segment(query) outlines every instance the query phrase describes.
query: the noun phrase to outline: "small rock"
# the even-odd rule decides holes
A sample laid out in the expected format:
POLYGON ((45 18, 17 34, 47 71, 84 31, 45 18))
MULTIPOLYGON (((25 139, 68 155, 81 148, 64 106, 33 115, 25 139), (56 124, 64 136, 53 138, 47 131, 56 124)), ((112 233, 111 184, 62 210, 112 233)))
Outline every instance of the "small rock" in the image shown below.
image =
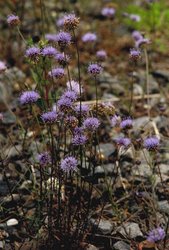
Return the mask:
POLYGON ((133 222, 126 222, 128 223, 124 223, 123 226, 120 227, 118 231, 121 234, 126 237, 131 237, 129 238, 133 239, 139 236, 143 236, 143 235, 140 229, 138 224, 133 222))
POLYGON ((113 229, 113 225, 112 224, 109 220, 105 220, 101 219, 99 223, 98 229, 102 232, 100 233, 106 234, 110 234, 111 233, 113 229))
POLYGON ((156 79, 160 79, 164 82, 162 83, 168 83, 169 81, 169 74, 168 70, 164 70, 166 69, 162 70, 157 70, 152 72, 153 75, 156 79))
POLYGON ((116 242, 113 246, 113 249, 116 250, 130 250, 130 245, 129 245, 126 243, 122 241, 120 241, 116 242))
POLYGON ((6 157, 11 158, 17 157, 21 154, 22 150, 22 146, 20 145, 14 145, 16 146, 12 146, 9 150, 8 148, 5 152, 6 157))
POLYGON ((143 88, 138 84, 134 84, 134 92, 133 90, 134 94, 135 95, 143 95, 143 88))
POLYGON ((18 225, 18 221, 17 220, 13 218, 14 219, 10 219, 6 222, 7 226, 10 226, 8 227, 13 226, 14 226, 18 225))
POLYGON ((159 210, 160 212, 165 213, 168 215, 169 215, 169 204, 167 200, 163 200, 165 201, 160 201, 158 202, 159 210))
POLYGON ((84 249, 87 250, 98 250, 98 248, 91 244, 87 244, 89 245, 84 249))
POLYGON ((100 143, 100 145, 98 149, 97 147, 98 152, 100 150, 101 155, 102 154, 107 158, 114 153, 116 149, 114 145, 111 143, 100 143))

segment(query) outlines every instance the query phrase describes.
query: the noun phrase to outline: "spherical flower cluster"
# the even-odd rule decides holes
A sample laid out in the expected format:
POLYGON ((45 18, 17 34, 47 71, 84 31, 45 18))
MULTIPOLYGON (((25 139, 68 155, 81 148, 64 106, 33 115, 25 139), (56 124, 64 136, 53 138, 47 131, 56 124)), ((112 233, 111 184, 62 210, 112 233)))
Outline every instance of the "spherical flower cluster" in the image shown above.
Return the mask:
POLYGON ((57 27, 63 27, 64 25, 64 17, 61 17, 57 19, 56 22, 57 27))
POLYGON ((85 34, 82 36, 82 41, 86 43, 87 42, 95 42, 97 39, 97 35, 94 33, 89 32, 85 34))
POLYGON ((142 46, 142 45, 146 45, 150 44, 150 40, 146 38, 142 37, 140 39, 135 42, 136 49, 137 48, 138 48, 142 46))
POLYGON ((19 17, 13 14, 9 15, 7 17, 7 23, 12 26, 17 26, 20 22, 20 21, 19 17))
POLYGON ((132 127, 133 125, 133 120, 129 117, 130 118, 123 119, 120 124, 120 128, 123 129, 128 129, 132 127))
POLYGON ((93 75, 95 76, 99 74, 100 74, 100 73, 102 69, 102 68, 99 64, 95 63, 93 63, 89 65, 88 68, 88 72, 93 75))
POLYGON ((66 116, 65 121, 66 125, 71 128, 75 128, 78 124, 78 119, 74 116, 66 116))
POLYGON ((134 48, 130 50, 130 58, 134 61, 138 61, 136 60, 140 59, 141 55, 141 53, 139 49, 134 48))
POLYGON ((133 31, 132 34, 133 39, 136 41, 140 40, 141 38, 142 40, 142 36, 140 32, 138 31, 133 31))
POLYGON ((155 229, 154 229, 148 233, 150 234, 148 235, 147 240, 151 242, 156 242, 164 239, 166 234, 165 235, 165 230, 163 228, 159 227, 155 229))
POLYGON ((41 118, 44 123, 48 123, 51 124, 55 122, 56 122, 56 121, 58 117, 57 113, 54 111, 48 111, 50 112, 46 112, 41 115, 41 118))
POLYGON ((139 22, 140 22, 141 18, 139 15, 134 14, 130 14, 129 17, 132 21, 139 22))
POLYGON ((53 47, 51 46, 47 46, 43 48, 41 53, 43 56, 50 57, 57 56, 55 55, 59 52, 53 47))
POLYGON ((57 67, 59 68, 55 68, 48 72, 49 77, 50 77, 53 78, 51 77, 55 78, 60 79, 64 77, 65 73, 63 68, 57 67))
POLYGON ((72 144, 77 146, 82 145, 83 145, 87 142, 87 138, 86 135, 78 133, 74 135, 72 139, 72 144))
POLYGON ((61 31, 57 34, 56 38, 56 42, 57 40, 58 44, 62 49, 69 45, 71 41, 71 37, 70 33, 61 31))
POLYGON ((47 34, 46 33, 45 38, 48 42, 57 42, 57 35, 55 34, 47 34))
POLYGON ((60 165, 62 170, 66 172, 68 172, 76 170, 78 163, 77 159, 74 157, 71 156, 67 157, 61 160, 61 165, 60 165))
POLYGON ((7 68, 4 62, 0 61, 0 73, 4 72, 7 68))
POLYGON ((67 65, 70 59, 71 58, 67 55, 64 55, 64 53, 57 53, 55 57, 55 58, 60 65, 65 66, 67 65))
POLYGON ((70 98, 66 98, 61 96, 62 97, 58 100, 57 105, 57 106, 61 112, 67 112, 71 110, 72 108, 73 102, 70 98))
POLYGON ((79 104, 81 103, 77 104, 74 108, 75 111, 78 116, 80 115, 80 111, 81 113, 82 116, 86 116, 88 114, 89 110, 89 106, 86 104, 81 104, 81 105, 79 104))
POLYGON ((40 49, 34 46, 29 48, 28 48, 25 53, 26 57, 27 57, 32 60, 35 61, 37 61, 39 58, 41 52, 40 49))
POLYGON ((131 145, 131 140, 128 138, 124 137, 120 137, 120 138, 115 139, 116 143, 120 146, 123 146, 124 148, 129 147, 130 143, 131 145))
POLYGON ((66 99, 67 98, 71 100, 72 101, 76 101, 77 100, 77 96, 76 92, 70 90, 66 90, 68 91, 65 91, 61 97, 61 98, 66 99))
POLYGON ((35 103, 40 97, 40 95, 35 91, 26 91, 22 93, 19 99, 21 104, 24 105, 24 104, 28 104, 35 103))
POLYGON ((121 119, 120 116, 116 115, 115 115, 111 117, 110 122, 111 120, 111 126, 113 127, 117 127, 115 126, 119 125, 121 119))
POLYGON ((85 119, 83 123, 83 125, 84 129, 89 130, 87 131, 92 132, 96 130, 99 126, 100 125, 100 121, 98 119, 93 117, 88 117, 90 118, 85 119))
POLYGON ((159 145, 159 139, 157 137, 153 136, 154 137, 149 137, 145 139, 143 144, 145 149, 152 151, 157 149, 159 145))
POLYGON ((99 60, 103 61, 107 58, 107 54, 105 50, 100 50, 96 52, 96 55, 99 60))
MULTIPOLYGON (((78 82, 73 80, 72 80, 69 82, 68 80, 67 84, 66 84, 68 89, 73 90, 78 96, 80 93, 80 87, 78 82)), ((83 93, 83 89, 81 85, 81 93, 83 93)))
POLYGON ((79 18, 77 18, 75 14, 72 13, 72 14, 65 15, 64 18, 64 25, 65 29, 69 30, 73 30, 78 26, 79 22, 79 18))
POLYGON ((44 166, 42 167, 46 166, 51 163, 51 157, 49 153, 48 152, 44 152, 40 154, 38 154, 37 158, 41 166, 44 166))
POLYGON ((116 12, 114 8, 110 7, 104 7, 101 12, 102 15, 106 17, 110 17, 108 18, 114 17, 115 13, 116 12))

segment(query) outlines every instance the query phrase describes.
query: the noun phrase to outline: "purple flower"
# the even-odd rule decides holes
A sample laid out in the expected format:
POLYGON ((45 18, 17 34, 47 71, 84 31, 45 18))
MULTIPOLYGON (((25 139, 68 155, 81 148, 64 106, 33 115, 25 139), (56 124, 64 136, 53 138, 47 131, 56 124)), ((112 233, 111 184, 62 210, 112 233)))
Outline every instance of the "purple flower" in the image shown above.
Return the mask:
POLYGON ((87 32, 89 33, 84 34, 82 37, 82 41, 85 42, 93 42, 97 40, 97 37, 95 33, 87 32))
POLYGON ((141 18, 139 15, 134 14, 130 14, 129 17, 132 21, 139 22, 140 22, 141 18))
POLYGON ((34 103, 40 98, 39 94, 35 91, 26 91, 22 93, 19 99, 21 104, 23 105, 25 104, 29 104, 34 103))
POLYGON ((43 167, 46 166, 51 163, 51 157, 48 152, 44 152, 40 154, 38 154, 37 158, 41 166, 42 165, 43 167))
POLYGON ((150 44, 150 40, 146 38, 142 37, 140 39, 135 42, 136 49, 137 48, 138 48, 142 46, 143 45, 150 44))
POLYGON ((159 145, 159 139, 157 137, 153 136, 154 137, 149 137, 145 139, 143 145, 145 149, 146 147, 146 149, 151 151, 157 149, 159 145))
POLYGON ((133 31, 132 34, 133 39, 136 41, 137 41, 143 38, 140 32, 138 31, 133 31))
POLYGON ((55 57, 55 58, 58 62, 60 65, 65 66, 67 65, 70 59, 71 58, 67 55, 64 55, 64 53, 57 53, 55 57))
POLYGON ((11 14, 7 16, 7 23, 12 26, 15 26, 19 24, 20 22, 20 21, 19 17, 13 14, 11 14))
POLYGON ((93 117, 88 117, 90 118, 85 119, 83 123, 83 125, 84 129, 89 130, 87 131, 92 132, 96 130, 99 126, 100 125, 100 121, 98 119, 93 117))
POLYGON ((46 40, 50 42, 57 42, 57 35, 55 34, 46 34, 45 37, 46 40))
POLYGON ((72 171, 76 170, 78 163, 77 159, 74 157, 70 156, 68 157, 67 157, 62 160, 61 161, 61 165, 60 165, 62 170, 66 172, 72 171))
POLYGON ((57 34, 56 41, 57 39, 58 44, 61 48, 65 48, 66 46, 70 44, 71 40, 71 36, 70 33, 61 31, 57 34))
POLYGON ((159 227, 155 229, 153 229, 153 230, 149 232, 149 234, 147 238, 148 241, 152 242, 156 242, 164 239, 166 234, 165 233, 164 229, 160 227, 159 227))
POLYGON ((78 133, 74 135, 72 139, 72 144, 77 146, 82 145, 83 145, 87 142, 87 138, 86 135, 78 133))
POLYGON ((79 23, 79 18, 77 18, 75 14, 71 13, 72 14, 68 14, 64 16, 64 25, 66 29, 71 30, 75 29, 78 25, 79 23))
POLYGON ((0 61, 0 73, 4 72, 7 68, 4 62, 0 61))
POLYGON ((127 129, 131 128, 133 124, 133 120, 129 117, 130 118, 127 118, 121 121, 120 126, 121 129, 127 129))
POLYGON ((52 57, 56 55, 57 53, 57 51, 54 47, 50 46, 46 46, 48 47, 44 47, 42 50, 41 54, 44 56, 48 57, 52 57))
POLYGON ((72 101, 76 101, 77 100, 77 96, 76 92, 70 90, 66 90, 68 91, 65 91, 61 97, 61 98, 66 99, 67 98, 71 100, 72 101))
POLYGON ((76 117, 74 116, 69 115, 69 117, 68 115, 65 119, 66 126, 67 124, 70 128, 74 128, 78 125, 78 121, 76 117))
POLYGON ((49 77, 52 77, 60 79, 65 75, 64 69, 59 67, 57 68, 55 68, 50 71, 49 70, 49 74, 48 72, 49 77))
MULTIPOLYGON (((71 90, 73 90, 78 96, 80 93, 80 87, 78 82, 73 80, 69 81, 71 82, 67 82, 67 84, 66 84, 68 89, 71 90)), ((83 89, 81 85, 81 93, 83 93, 83 89)))
POLYGON ((99 64, 95 63, 93 63, 89 65, 88 68, 88 72, 93 75, 96 76, 97 74, 101 74, 100 73, 102 69, 102 68, 99 64))
POLYGON ((56 121, 58 117, 57 113, 54 111, 48 111, 50 112, 46 112, 41 115, 41 119, 42 119, 44 123, 49 123, 50 124, 56 122, 56 121))
POLYGON ((27 57, 35 61, 37 61, 39 58, 41 52, 39 48, 33 46, 33 47, 28 48, 25 53, 26 57, 27 57))
POLYGON ((107 54, 105 50, 100 50, 96 52, 96 54, 97 58, 101 60, 105 60, 107 56, 107 54))
POLYGON ((59 27, 63 27, 64 23, 64 17, 61 17, 56 20, 56 25, 59 27))
POLYGON ((86 116, 88 114, 89 110, 89 106, 86 104, 81 104, 81 110, 80 107, 80 103, 76 105, 74 109, 78 116, 80 115, 80 111, 81 111, 81 115, 84 116, 86 116))
POLYGON ((123 146, 124 148, 128 147, 131 143, 131 140, 129 138, 121 137, 116 139, 115 138, 116 143, 120 146, 123 146))
POLYGON ((110 17, 108 18, 114 17, 115 12, 116 12, 114 8, 110 7, 104 7, 101 12, 102 15, 106 17, 110 17))
POLYGON ((66 98, 62 97, 58 100, 57 105, 58 107, 61 112, 67 112, 72 109, 73 102, 70 98, 66 98))
POLYGON ((116 115, 115 115, 111 117, 110 122, 111 120, 111 126, 113 127, 117 127, 115 126, 119 125, 121 119, 120 116, 116 115))
POLYGON ((135 61, 138 61, 136 60, 140 59, 141 55, 141 53, 139 49, 133 48, 134 49, 130 49, 130 58, 135 61))

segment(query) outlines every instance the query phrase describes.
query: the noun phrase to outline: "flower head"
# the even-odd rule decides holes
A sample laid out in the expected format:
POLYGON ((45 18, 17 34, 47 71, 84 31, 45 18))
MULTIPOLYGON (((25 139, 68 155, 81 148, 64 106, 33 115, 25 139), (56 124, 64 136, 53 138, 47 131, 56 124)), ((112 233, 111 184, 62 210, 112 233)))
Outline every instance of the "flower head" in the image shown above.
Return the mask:
POLYGON ((58 53, 56 49, 54 47, 50 46, 47 46, 43 48, 41 53, 43 56, 50 57, 56 56, 57 52, 58 53))
POLYGON ((148 233, 150 234, 148 235, 147 240, 151 242, 156 242, 164 239, 166 234, 165 235, 165 230, 163 228, 159 227, 155 229, 154 229, 148 233))
POLYGON ((135 43, 136 48, 138 48, 142 46, 142 45, 146 45, 150 44, 150 40, 148 38, 140 37, 140 39, 138 39, 135 43))
POLYGON ((61 165, 60 165, 62 170, 66 172, 68 172, 76 170, 78 163, 77 159, 74 157, 71 156, 67 157, 61 160, 61 165))
POLYGON ((78 119, 74 116, 69 116, 71 115, 67 116, 66 115, 65 121, 66 125, 71 128, 75 128, 78 124, 78 119))
MULTIPOLYGON (((66 84, 68 89, 71 90, 73 90, 78 96, 80 93, 80 87, 78 82, 73 80, 72 79, 69 83, 69 80, 66 84)), ((83 93, 83 89, 81 85, 81 93, 83 93)))
POLYGON ((80 111, 81 113, 82 116, 86 116, 88 114, 89 110, 89 106, 86 104, 81 104, 81 105, 79 104, 81 103, 77 104, 74 108, 75 111, 78 116, 80 115, 80 111))
POLYGON ((70 33, 62 31, 61 31, 57 34, 56 38, 56 42, 57 41, 59 46, 62 48, 64 48, 69 45, 71 41, 71 37, 70 33))
POLYGON ((37 158, 40 164, 40 165, 45 166, 46 166, 51 163, 51 157, 49 153, 48 152, 44 152, 40 154, 38 154, 37 158))
POLYGON ((27 57, 32 60, 35 61, 37 61, 39 58, 41 52, 40 49, 34 46, 29 48, 28 48, 25 53, 26 57, 27 57))
POLYGON ((26 91, 22 93, 19 99, 21 104, 24 105, 24 104, 28 104, 35 103, 40 97, 40 95, 35 91, 26 91))
POLYGON ((130 49, 130 58, 134 61, 138 61, 136 60, 140 59, 141 55, 141 53, 139 49, 133 48, 134 49, 130 49))
POLYGON ((90 118, 85 119, 83 123, 83 125, 84 129, 85 129, 92 132, 96 130, 99 126, 100 125, 100 121, 96 118, 92 117, 88 117, 90 118))
POLYGON ((65 15, 64 18, 64 25, 65 29, 69 30, 73 30, 78 26, 79 22, 79 18, 77 18, 75 14, 72 13, 72 14, 65 15))
POLYGON ((7 16, 7 23, 11 26, 15 26, 19 25, 20 21, 19 17, 13 14, 11 14, 7 16))
POLYGON ((74 135, 72 139, 72 144, 77 146, 82 145, 84 145, 87 141, 87 136, 81 133, 78 133, 74 135))
POLYGON ((140 22, 141 18, 139 15, 134 14, 130 14, 129 17, 132 21, 139 22, 140 22))
POLYGON ((56 68, 55 68, 50 71, 49 71, 48 75, 50 76, 48 77, 53 77, 59 79, 61 79, 65 74, 64 69, 60 67, 56 68))
POLYGON ((67 98, 71 100, 72 101, 76 101, 77 100, 77 96, 76 92, 75 92, 72 90, 69 90, 65 91, 61 97, 62 98, 66 99, 67 98))
POLYGON ((46 40, 50 42, 57 42, 57 35, 55 34, 46 34, 45 37, 46 40))
POLYGON ((82 41, 86 43, 87 42, 93 42, 97 40, 97 35, 94 33, 89 32, 85 34, 82 36, 82 41))
POLYGON ((102 68, 99 64, 95 63, 93 63, 89 65, 88 68, 88 72, 93 75, 95 76, 99 74, 100 74, 100 73, 102 69, 102 68))
POLYGON ((133 31, 132 34, 133 39, 136 41, 140 40, 141 38, 142 40, 142 36, 140 32, 138 31, 133 31))
POLYGON ((111 120, 111 126, 113 127, 117 127, 115 126, 119 125, 121 119, 120 116, 116 115, 115 115, 111 117, 110 122, 111 120))
POLYGON ((71 58, 67 55, 64 55, 64 53, 57 53, 55 57, 55 58, 58 62, 60 65, 65 66, 67 65, 70 59, 71 58))
POLYGON ((116 143, 120 146, 123 146, 124 148, 128 147, 131 143, 131 140, 128 138, 122 137, 118 137, 120 138, 115 139, 116 143))
POLYGON ((71 110, 72 109, 73 101, 72 102, 71 98, 66 98, 62 96, 58 101, 57 104, 58 107, 61 112, 67 112, 71 110))
POLYGON ((102 15, 106 17, 110 17, 108 18, 114 17, 115 13, 116 12, 114 8, 110 7, 104 7, 101 12, 102 15))
POLYGON ((56 25, 59 27, 63 27, 64 25, 64 17, 61 17, 56 20, 56 25))
POLYGON ((96 55, 99 60, 104 61, 106 59, 107 55, 106 51, 104 50, 100 50, 96 52, 96 55))
POLYGON ((46 112, 41 115, 41 118, 44 123, 49 123, 50 124, 56 122, 56 121, 58 117, 57 113, 54 111, 48 111, 50 112, 46 112))
POLYGON ((120 124, 121 129, 128 129, 132 127, 133 125, 133 120, 129 117, 130 118, 123 119, 120 124))
POLYGON ((0 61, 0 73, 4 72, 7 68, 4 62, 0 61))
POLYGON ((159 145, 159 139, 157 137, 153 136, 154 137, 149 137, 145 139, 143 144, 144 148, 146 148, 148 150, 152 151, 157 149, 159 145))

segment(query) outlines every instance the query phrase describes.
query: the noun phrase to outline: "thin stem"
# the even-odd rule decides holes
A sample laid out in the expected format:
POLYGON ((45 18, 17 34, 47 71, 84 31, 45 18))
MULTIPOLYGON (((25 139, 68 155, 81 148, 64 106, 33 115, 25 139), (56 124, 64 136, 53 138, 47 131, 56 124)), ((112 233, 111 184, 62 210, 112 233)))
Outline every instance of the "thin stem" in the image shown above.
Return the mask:
POLYGON ((147 99, 147 107, 149 120, 151 118, 150 113, 150 107, 149 92, 149 87, 150 89, 149 82, 149 63, 147 50, 148 49, 144 48, 145 61, 146 65, 146 85, 147 99))
POLYGON ((22 34, 19 27, 17 25, 17 30, 21 38, 25 44, 26 46, 27 43, 22 34))

